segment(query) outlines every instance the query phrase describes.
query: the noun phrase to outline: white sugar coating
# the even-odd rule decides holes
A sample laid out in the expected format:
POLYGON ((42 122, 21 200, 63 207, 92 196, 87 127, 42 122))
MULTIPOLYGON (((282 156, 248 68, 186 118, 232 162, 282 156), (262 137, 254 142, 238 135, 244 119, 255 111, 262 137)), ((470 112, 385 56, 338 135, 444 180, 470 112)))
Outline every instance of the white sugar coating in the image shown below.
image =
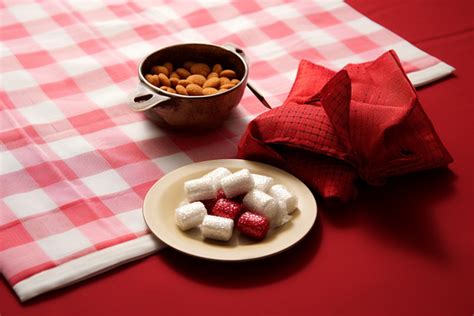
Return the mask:
POLYGON ((285 202, 284 202, 280 200, 276 200, 277 202, 277 211, 274 218, 271 222, 271 226, 274 227, 278 227, 284 224, 285 222, 284 223, 285 216, 288 216, 285 202))
POLYGON ((210 177, 204 177, 195 179, 184 182, 184 188, 187 199, 191 202, 200 200, 204 200, 216 198, 217 194, 217 191, 210 177))
POLYGON ((255 189, 253 189, 245 195, 243 201, 243 205, 248 209, 260 213, 264 215, 272 222, 276 215, 278 211, 278 206, 277 202, 274 198, 262 191, 255 189))
POLYGON ((286 207, 287 213, 290 214, 296 209, 298 201, 297 197, 290 193, 287 188, 283 185, 279 184, 275 185, 273 185, 270 189, 268 193, 274 198, 277 200, 283 201, 285 203, 286 207))
POLYGON ((203 220, 201 226, 200 226, 203 237, 223 241, 228 241, 232 236, 233 229, 234 225, 234 221, 232 219, 216 216, 210 215, 206 215, 203 220))
POLYGON ((225 177, 221 179, 221 185, 227 198, 231 198, 248 192, 254 187, 254 183, 253 178, 251 174, 248 169, 243 169, 239 171, 225 177))
POLYGON ((186 204, 177 208, 175 211, 175 220, 178 227, 184 231, 196 227, 201 224, 203 220, 207 213, 206 209, 203 203, 199 202, 193 202, 195 203, 186 204))
POLYGON ((252 174, 252 175, 254 182, 254 188, 260 190, 264 192, 268 192, 268 191, 274 184, 274 179, 270 177, 262 175, 256 174, 252 174))
POLYGON ((212 179, 212 182, 215 187, 217 190, 221 188, 221 179, 232 174, 232 172, 228 170, 229 169, 222 167, 218 167, 220 168, 217 168, 202 177, 208 177, 212 179))

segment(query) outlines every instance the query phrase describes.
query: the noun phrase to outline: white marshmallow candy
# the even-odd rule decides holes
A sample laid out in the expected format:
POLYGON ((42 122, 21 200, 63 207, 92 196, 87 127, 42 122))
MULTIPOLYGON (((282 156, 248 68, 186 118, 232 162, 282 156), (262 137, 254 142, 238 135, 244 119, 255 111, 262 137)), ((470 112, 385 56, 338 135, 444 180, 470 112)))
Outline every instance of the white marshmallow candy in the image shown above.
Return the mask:
POLYGON ((271 227, 277 227, 281 226, 285 224, 291 220, 292 216, 287 214, 287 210, 285 202, 280 200, 276 200, 278 206, 276 214, 274 218, 271 222, 271 227))
POLYGON ((265 216, 272 222, 277 214, 278 210, 278 205, 276 200, 272 197, 264 192, 259 190, 254 189, 245 195, 243 201, 243 205, 251 211, 257 212, 265 216))
POLYGON ((285 203, 287 213, 290 214, 296 209, 298 201, 297 197, 290 193, 287 188, 283 185, 279 184, 275 185, 273 185, 270 189, 268 193, 274 198, 277 200, 282 201, 285 203))
POLYGON ((230 198, 249 192, 254 186, 254 181, 252 176, 248 169, 243 169, 239 171, 225 177, 221 179, 221 185, 226 197, 230 198))
POLYGON ((186 204, 177 208, 175 211, 175 220, 177 225, 180 229, 184 231, 196 227, 201 224, 203 220, 207 213, 206 209, 203 203, 199 202, 195 202, 190 204, 186 204))
POLYGON ((216 216, 210 215, 206 215, 203 220, 201 226, 201 232, 204 237, 216 240, 224 241, 228 241, 232 236, 233 229, 234 225, 234 221, 232 219, 216 216))
POLYGON ((203 176, 203 178, 208 177, 212 179, 212 182, 216 189, 217 190, 221 188, 221 179, 227 176, 232 174, 232 172, 228 170, 229 169, 222 167, 218 167, 220 168, 217 168, 207 174, 203 176))
POLYGON ((204 177, 195 179, 184 182, 184 189, 187 199, 191 202, 202 200, 206 200, 216 198, 217 195, 217 191, 210 177, 204 177))
POLYGON ((254 189, 257 189, 264 192, 268 192, 268 191, 274 184, 274 179, 270 177, 262 175, 256 174, 252 174, 252 175, 254 182, 254 189))

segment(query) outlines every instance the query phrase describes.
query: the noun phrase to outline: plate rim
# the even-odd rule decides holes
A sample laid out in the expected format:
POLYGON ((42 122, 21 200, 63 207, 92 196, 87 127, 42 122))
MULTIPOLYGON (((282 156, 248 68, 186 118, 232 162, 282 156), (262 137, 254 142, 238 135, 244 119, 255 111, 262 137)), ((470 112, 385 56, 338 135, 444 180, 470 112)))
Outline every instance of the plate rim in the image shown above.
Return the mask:
MULTIPOLYGON (((272 165, 256 161, 241 159, 212 159, 188 164, 175 169, 167 173, 155 182, 148 190, 145 196, 142 207, 142 215, 147 226, 151 234, 152 234, 162 242, 172 248, 180 252, 194 257, 212 261, 230 262, 249 261, 266 258, 283 252, 296 245, 308 235, 308 234, 315 225, 318 213, 318 208, 316 199, 314 195, 304 182, 288 172, 272 165), (211 165, 218 162, 221 163, 225 162, 241 164, 252 164, 259 165, 265 168, 275 169, 303 185, 304 188, 310 193, 314 211, 311 217, 310 224, 297 240, 276 251, 257 256, 241 258, 220 258, 196 254, 174 246, 161 237, 163 235, 153 229, 153 225, 150 225, 151 219, 147 217, 146 206, 149 202, 152 194, 160 184, 160 182, 165 182, 176 173, 182 172, 182 169, 192 168, 192 166, 207 165, 211 165)), ((217 166, 212 166, 212 168, 217 168, 217 166)))

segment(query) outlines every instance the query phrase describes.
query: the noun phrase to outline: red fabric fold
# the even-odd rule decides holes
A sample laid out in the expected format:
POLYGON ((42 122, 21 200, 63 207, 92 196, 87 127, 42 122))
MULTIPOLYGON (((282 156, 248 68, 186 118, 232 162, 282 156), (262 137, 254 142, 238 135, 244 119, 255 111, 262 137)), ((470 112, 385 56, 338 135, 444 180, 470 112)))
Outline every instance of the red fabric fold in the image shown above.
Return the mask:
POLYGON ((428 169, 446 166, 453 161, 450 155, 441 142, 419 101, 416 92, 406 76, 394 51, 389 51, 374 61, 360 64, 350 64, 337 73, 333 71, 304 60, 300 63, 296 79, 287 99, 283 105, 262 114, 250 122, 239 144, 238 156, 242 158, 266 162, 287 170, 303 180, 325 199, 333 199, 346 202, 354 198, 357 192, 354 181, 359 177, 371 184, 382 184, 387 177, 428 169))

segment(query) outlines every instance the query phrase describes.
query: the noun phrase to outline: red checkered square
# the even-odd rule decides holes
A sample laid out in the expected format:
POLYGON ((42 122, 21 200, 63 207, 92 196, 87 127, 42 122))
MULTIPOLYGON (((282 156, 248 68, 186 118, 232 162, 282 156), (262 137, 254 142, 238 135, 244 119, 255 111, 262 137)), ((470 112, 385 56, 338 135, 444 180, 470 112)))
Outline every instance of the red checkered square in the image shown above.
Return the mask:
POLYGON ((0 27, 0 40, 3 41, 14 40, 20 38, 29 36, 28 32, 22 24, 18 23, 17 24, 13 24, 5 26, 0 27))
POLYGON ((262 31, 266 34, 271 38, 274 39, 284 37, 293 34, 293 30, 287 26, 287 24, 281 21, 279 21, 272 24, 262 27, 262 31))
POLYGON ((65 214, 74 225, 76 227, 80 226, 86 223, 97 220, 97 219, 111 216, 113 214, 107 206, 98 198, 92 198, 88 200, 79 200, 60 207, 60 210, 65 214))
POLYGON ((25 228, 21 222, 18 221, 14 223, 0 229, 0 240, 2 241, 0 244, 0 252, 6 249, 20 246, 28 243, 34 240, 25 228))
POLYGON ((343 41, 344 44, 348 47, 355 53, 363 53, 364 51, 368 51, 373 50, 378 48, 378 45, 372 41, 366 36, 358 36, 360 37, 355 37, 344 40, 343 41))
POLYGON ((154 159, 154 158, 166 156, 179 152, 180 150, 176 145, 176 144, 166 137, 161 137, 137 142, 137 144, 142 152, 146 154, 150 159, 154 159))
POLYGON ((305 17, 309 20, 315 25, 320 28, 325 28, 336 25, 341 23, 341 21, 334 16, 331 12, 317 12, 308 15, 305 17))
POLYGON ((107 48, 107 46, 103 40, 91 39, 78 43, 78 46, 83 49, 85 53, 92 55, 102 51, 107 48))
POLYGON ((127 80, 132 76, 135 74, 136 68, 135 70, 136 66, 132 61, 128 61, 130 62, 105 67, 105 70, 113 81, 113 82, 118 83, 127 80))
POLYGON ((160 25, 146 25, 135 28, 135 32, 142 38, 145 40, 151 40, 160 36, 163 36, 169 34, 169 32, 164 26, 160 25))
POLYGON ((199 9, 183 17, 183 19, 187 21, 192 28, 197 28, 201 26, 215 23, 216 21, 213 16, 209 14, 209 12, 205 9, 199 9))
POLYGON ((16 57, 25 68, 35 68, 47 65, 55 62, 55 60, 45 51, 36 51, 36 52, 21 54, 17 54, 16 57))
POLYGON ((276 75, 278 72, 276 68, 271 63, 264 61, 260 61, 252 63, 251 67, 252 71, 251 74, 251 78, 259 79, 266 78, 276 75))
POLYGON ((238 9, 241 14, 248 14, 261 10, 262 8, 256 1, 252 0, 247 0, 245 1, 233 1, 232 4, 234 7, 238 9))
POLYGON ((62 180, 62 177, 52 165, 49 161, 44 163, 25 168, 26 170, 35 181, 41 186, 47 186, 62 180))
POLYGON ((67 79, 50 83, 42 84, 41 87, 45 94, 52 99, 55 99, 76 94, 80 94, 82 92, 72 78, 67 79))
POLYGON ((85 134, 94 132, 115 126, 114 122, 109 117, 104 110, 94 110, 96 111, 91 111, 83 114, 71 117, 68 119, 77 131, 81 134, 85 134))
POLYGON ((148 158, 138 146, 134 143, 129 143, 120 146, 99 151, 101 155, 102 155, 111 166, 111 167, 115 169, 123 166, 129 164, 131 164, 145 160, 148 160, 148 158))
POLYGON ((79 227, 79 229, 85 237, 87 237, 92 244, 98 249, 104 248, 107 244, 108 245, 112 244, 109 241, 113 240, 115 244, 131 239, 135 236, 129 232, 129 231, 119 220, 114 217, 108 217, 95 220, 87 223, 79 227))
POLYGON ((39 216, 31 218, 24 222, 23 224, 25 228, 32 237, 36 240, 40 239, 45 238, 54 234, 59 234, 74 228, 75 226, 69 219, 66 215, 58 211, 47 213, 39 216), (51 225, 52 222, 55 225, 51 225))
POLYGON ((58 14, 51 16, 51 20, 52 18, 59 26, 64 27, 68 26, 76 22, 75 21, 75 20, 70 14, 66 13, 61 13, 59 14, 58 14))

